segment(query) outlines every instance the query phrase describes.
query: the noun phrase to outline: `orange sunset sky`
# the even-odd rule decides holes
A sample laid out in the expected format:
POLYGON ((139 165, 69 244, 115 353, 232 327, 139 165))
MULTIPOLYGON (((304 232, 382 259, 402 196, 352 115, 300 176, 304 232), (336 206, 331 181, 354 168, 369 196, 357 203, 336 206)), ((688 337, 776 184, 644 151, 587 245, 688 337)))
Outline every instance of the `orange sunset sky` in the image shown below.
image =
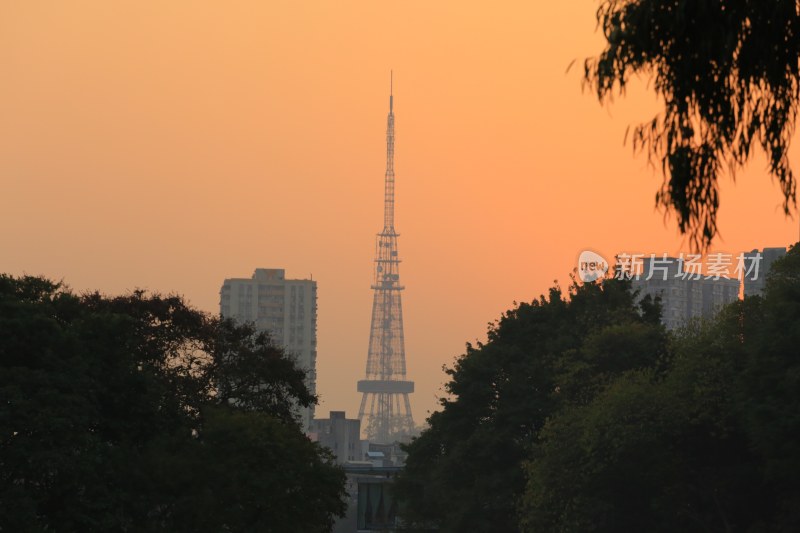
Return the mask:
MULTIPOLYGON (((390 68, 394 71, 396 130, 397 216, 409 378, 417 382, 412 404, 417 424, 435 407, 445 377, 440 368, 463 352, 465 342, 484 339, 488 324, 517 301, 530 301, 558 280, 565 286, 581 250, 589 248, 609 257, 619 252, 680 253, 690 245, 653 205, 661 177, 623 141, 626 127, 650 118, 658 105, 643 79, 609 107, 581 90, 582 60, 602 50, 602 36, 595 30, 596 1, 534 2, 199 1, 5 1, 0 9, 0 272, 61 278, 76 291, 95 289, 114 295, 138 288, 180 293, 201 310, 218 313, 219 289, 225 277, 249 277, 256 267, 286 268, 288 277, 313 277, 319 284, 318 377, 319 415, 336 408, 355 416, 359 399, 355 385, 365 371, 370 316, 374 239, 382 224, 382 198, 390 68)), ((783 216, 779 189, 767 176, 761 155, 733 183, 724 180, 716 250, 734 253, 762 246, 785 246, 797 240, 798 223, 783 216)), ((796 142, 791 160, 800 160, 796 142)))

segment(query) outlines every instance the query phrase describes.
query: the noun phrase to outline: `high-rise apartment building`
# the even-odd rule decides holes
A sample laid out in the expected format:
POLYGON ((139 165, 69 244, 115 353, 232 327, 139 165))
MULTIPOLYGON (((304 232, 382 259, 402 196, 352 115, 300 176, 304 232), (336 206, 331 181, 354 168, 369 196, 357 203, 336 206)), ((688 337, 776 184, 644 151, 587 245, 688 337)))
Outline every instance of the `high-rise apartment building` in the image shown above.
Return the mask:
POLYGON ((739 280, 720 276, 710 276, 686 270, 683 262, 680 258, 650 256, 642 259, 641 271, 636 273, 631 280, 633 289, 639 291, 639 298, 649 295, 654 298, 660 296, 662 311, 662 323, 670 330, 684 325, 689 319, 701 317, 708 318, 713 316, 721 307, 738 299, 739 291, 739 280))
MULTIPOLYGON (((253 323, 258 330, 268 332, 276 344, 283 346, 287 352, 297 358, 300 365, 308 371, 308 379, 307 384, 312 393, 316 393, 316 371, 317 287, 315 281, 308 279, 286 279, 284 269, 271 269, 257 268, 251 278, 233 278, 225 280, 220 291, 220 312, 223 317, 233 319, 241 323, 253 323)), ((309 430, 314 414, 313 407, 302 409, 301 416, 305 430, 309 430)))
POLYGON ((744 297, 750 296, 761 295, 766 287, 766 279, 769 272, 774 261, 786 255, 787 249, 778 247, 776 248, 765 248, 761 251, 755 249, 748 253, 743 254, 746 257, 748 273, 744 278, 744 297))

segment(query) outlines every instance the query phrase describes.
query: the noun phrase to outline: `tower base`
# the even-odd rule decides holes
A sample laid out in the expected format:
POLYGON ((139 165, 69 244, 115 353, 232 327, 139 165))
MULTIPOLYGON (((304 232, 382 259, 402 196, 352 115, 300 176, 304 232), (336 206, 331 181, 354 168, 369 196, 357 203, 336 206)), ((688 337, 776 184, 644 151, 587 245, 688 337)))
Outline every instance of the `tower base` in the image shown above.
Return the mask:
POLYGON ((373 390, 383 381, 375 380, 361 380, 359 384, 359 391, 363 393, 358 416, 365 434, 371 442, 387 444, 408 439, 415 434, 415 430, 410 405, 409 392, 413 392, 413 382, 403 381, 393 382, 399 385, 391 387, 397 391, 378 391, 373 390), (402 392, 396 389, 406 389, 402 392), (410 384, 411 391, 407 390, 410 384))

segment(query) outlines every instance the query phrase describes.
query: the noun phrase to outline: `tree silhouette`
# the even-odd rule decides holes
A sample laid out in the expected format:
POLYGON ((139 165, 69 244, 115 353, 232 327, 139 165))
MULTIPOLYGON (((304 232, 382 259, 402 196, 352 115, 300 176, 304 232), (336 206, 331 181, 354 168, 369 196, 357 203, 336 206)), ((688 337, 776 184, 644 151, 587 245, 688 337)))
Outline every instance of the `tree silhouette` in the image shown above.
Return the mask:
POLYGON ((308 405, 316 400, 304 384, 305 372, 266 336, 190 308, 180 297, 137 293, 112 299, 96 293, 79 296, 44 278, 0 276, 0 530, 19 531, 330 531, 334 515, 343 514, 344 474, 327 452, 304 436, 294 413, 296 405, 308 405))
POLYGON ((663 185, 656 195, 656 204, 676 215, 680 232, 689 235, 695 248, 706 248, 717 234, 717 214, 719 206, 718 180, 727 168, 732 178, 751 156, 753 143, 759 145, 766 154, 770 173, 780 184, 785 214, 796 204, 796 184, 787 155, 794 129, 798 103, 798 57, 800 53, 800 14, 795 0, 746 1, 708 0, 603 0, 596 16, 606 40, 606 47, 598 57, 586 60, 584 83, 595 91, 601 102, 609 101, 615 91, 623 95, 630 78, 640 73, 653 79, 653 89, 663 101, 663 111, 651 120, 636 126, 632 138, 634 150, 646 152, 650 160, 660 166, 664 177, 663 185))

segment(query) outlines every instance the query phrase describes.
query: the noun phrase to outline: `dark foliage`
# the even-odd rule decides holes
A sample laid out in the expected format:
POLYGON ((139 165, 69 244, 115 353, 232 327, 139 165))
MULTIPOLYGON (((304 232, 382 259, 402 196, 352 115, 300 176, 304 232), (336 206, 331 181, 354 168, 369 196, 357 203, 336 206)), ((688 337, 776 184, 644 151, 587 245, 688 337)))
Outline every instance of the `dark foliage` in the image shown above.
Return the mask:
POLYGON ((607 45, 598 57, 585 61, 585 80, 601 101, 607 101, 616 90, 623 94, 630 79, 639 73, 652 79, 654 89, 664 102, 663 113, 635 128, 633 136, 634 149, 643 151, 660 166, 664 175, 664 184, 656 196, 656 204, 676 214, 681 233, 688 233, 697 247, 709 246, 717 231, 716 217, 719 205, 718 180, 727 168, 732 176, 751 156, 753 143, 760 145, 767 155, 769 171, 779 182, 787 215, 796 200, 796 183, 788 159, 788 148, 793 135, 798 104, 800 40, 800 13, 795 0, 603 0, 597 14, 607 45))
POLYGON ((148 296, 139 291, 127 297, 107 298, 98 294, 76 295, 43 278, 0 276, 0 529, 7 531, 290 531, 329 531, 333 515, 343 513, 344 474, 324 451, 304 437, 293 412, 295 405, 308 405, 315 400, 304 385, 304 372, 265 336, 196 311, 177 297, 148 296))
POLYGON ((669 363, 659 371, 649 369, 626 372, 588 404, 569 407, 548 421, 526 467, 528 479, 521 515, 526 531, 586 531, 787 532, 800 530, 800 414, 800 248, 795 247, 782 261, 774 263, 765 296, 745 299, 726 308, 714 322, 694 325, 678 333, 671 343, 669 363))
POLYGON ((446 372, 450 378, 442 408, 429 418, 430 427, 408 445, 407 467, 397 480, 396 493, 404 503, 404 516, 411 531, 472 532, 514 531, 583 532, 654 531, 791 532, 800 530, 800 313, 800 247, 795 247, 781 260, 773 264, 764 297, 751 297, 727 307, 712 321, 694 323, 668 335, 658 323, 658 302, 644 300, 638 308, 625 283, 614 280, 601 284, 574 285, 566 299, 556 287, 549 296, 511 310, 490 328, 488 343, 470 347, 446 372))
POLYGON ((511 310, 490 328, 487 343, 467 347, 467 352, 446 372, 451 379, 445 387, 450 397, 441 401, 442 409, 428 419, 430 427, 407 447, 409 454, 405 470, 398 480, 395 492, 405 501, 406 519, 416 531, 436 526, 443 532, 489 532, 518 530, 517 505, 526 485, 522 465, 528 456, 548 418, 565 405, 586 403, 615 376, 632 368, 649 367, 657 362, 664 332, 658 321, 658 313, 641 316, 624 281, 610 280, 603 284, 573 285, 568 299, 555 287, 548 296, 511 310))

